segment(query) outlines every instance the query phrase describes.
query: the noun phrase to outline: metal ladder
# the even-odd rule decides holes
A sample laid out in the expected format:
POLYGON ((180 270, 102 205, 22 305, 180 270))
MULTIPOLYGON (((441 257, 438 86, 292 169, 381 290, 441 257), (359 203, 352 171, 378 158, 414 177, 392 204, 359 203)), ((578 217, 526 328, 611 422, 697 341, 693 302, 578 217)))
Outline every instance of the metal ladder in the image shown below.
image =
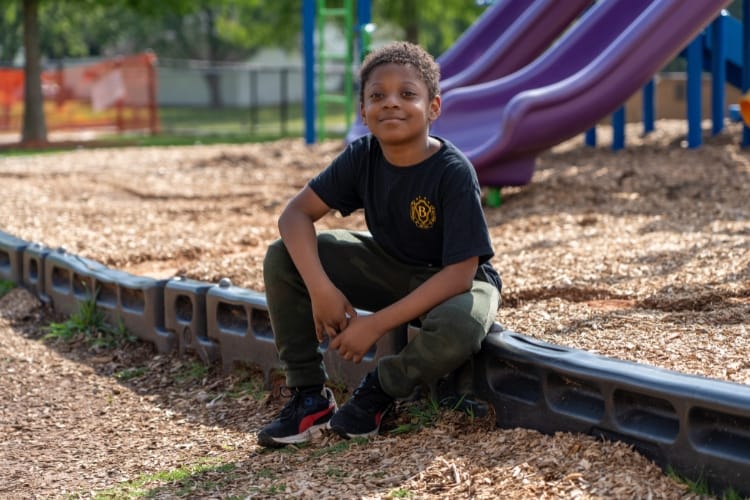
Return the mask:
POLYGON ((317 0, 316 26, 317 36, 317 52, 316 56, 317 66, 317 105, 318 137, 321 141, 326 139, 326 117, 329 105, 337 105, 343 107, 345 118, 345 130, 349 130, 352 124, 353 114, 353 76, 354 42, 354 13, 353 0, 338 0, 335 6, 330 6, 328 0, 317 0), (346 46, 344 53, 328 51, 325 42, 325 29, 328 22, 338 20, 342 20, 346 46), (336 92, 328 92, 326 82, 328 74, 327 68, 332 64, 344 64, 344 75, 343 90, 336 92))

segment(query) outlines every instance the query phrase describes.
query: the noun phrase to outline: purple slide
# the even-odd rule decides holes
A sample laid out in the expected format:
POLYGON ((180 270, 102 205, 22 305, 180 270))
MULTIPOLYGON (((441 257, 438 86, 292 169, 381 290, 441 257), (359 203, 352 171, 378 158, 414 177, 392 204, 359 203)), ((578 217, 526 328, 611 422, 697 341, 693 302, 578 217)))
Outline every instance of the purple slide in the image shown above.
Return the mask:
POLYGON ((465 152, 474 164, 481 184, 491 186, 523 185, 531 181, 536 156, 541 152, 584 131, 618 108, 720 13, 730 0, 600 0, 567 32, 540 57, 520 70, 493 81, 457 88, 443 94, 442 116, 433 124, 432 133, 449 139, 465 152))
MULTIPOLYGON (((485 10, 482 14, 462 35, 455 44, 437 59, 441 69, 441 93, 456 87, 471 85, 497 79, 524 66, 539 56, 582 11, 590 4, 592 0, 500 0, 485 10)), ((345 139, 349 142, 369 132, 363 124, 357 111, 354 124, 345 139)))

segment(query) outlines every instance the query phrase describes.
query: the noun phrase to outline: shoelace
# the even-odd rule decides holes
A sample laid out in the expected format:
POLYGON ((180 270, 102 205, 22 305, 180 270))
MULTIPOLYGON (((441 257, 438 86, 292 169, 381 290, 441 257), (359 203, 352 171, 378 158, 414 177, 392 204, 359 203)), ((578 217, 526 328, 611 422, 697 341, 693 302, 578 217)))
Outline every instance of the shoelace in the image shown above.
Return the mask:
POLYGON ((281 396, 285 397, 291 397, 291 398, 282 409, 279 415, 280 420, 284 420, 295 417, 296 413, 296 409, 299 405, 300 399, 302 396, 302 392, 286 386, 282 386, 279 391, 281 396))
POLYGON ((353 394, 355 398, 361 398, 360 400, 368 410, 378 410, 392 402, 389 397, 377 389, 374 383, 369 380, 365 383, 356 388, 353 394))

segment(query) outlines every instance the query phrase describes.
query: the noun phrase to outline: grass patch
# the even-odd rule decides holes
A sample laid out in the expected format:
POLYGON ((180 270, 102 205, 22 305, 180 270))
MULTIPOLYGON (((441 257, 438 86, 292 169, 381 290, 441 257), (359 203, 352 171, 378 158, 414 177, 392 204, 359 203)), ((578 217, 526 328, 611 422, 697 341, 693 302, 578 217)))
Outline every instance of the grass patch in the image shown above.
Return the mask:
POLYGON ((0 297, 4 296, 8 293, 14 288, 15 288, 15 283, 11 281, 7 280, 0 280, 0 297))
MULTIPOLYGON (((284 114, 279 106, 264 107, 255 109, 239 108, 228 108, 216 109, 201 107, 160 107, 159 112, 162 131, 158 134, 125 132, 118 134, 106 134, 98 136, 95 140, 56 141, 44 147, 29 147, 16 144, 1 145, 0 150, 3 156, 19 156, 55 153, 81 148, 174 146, 224 144, 242 144, 273 141, 285 138, 303 138, 305 133, 304 113, 301 104, 288 106, 284 114)), ((347 132, 346 119, 343 108, 334 108, 326 112, 326 123, 325 138, 331 139, 344 138, 347 132)))
POLYGON ((139 378, 144 375, 148 372, 148 367, 134 367, 132 368, 128 368, 121 370, 117 371, 114 375, 117 380, 122 381, 126 381, 134 379, 139 378))
POLYGON ((720 495, 711 489, 706 479, 701 477, 696 480, 689 479, 676 471, 670 466, 666 471, 668 476, 676 481, 687 485, 689 492, 704 497, 712 497, 714 496, 723 500, 742 500, 745 498, 738 494, 734 489, 730 488, 722 492, 720 495))
POLYGON ((434 426, 439 418, 441 411, 439 404, 435 401, 431 399, 416 402, 416 403, 407 407, 407 414, 410 421, 400 424, 389 432, 398 435, 417 431, 421 429, 434 426))
POLYGON ((342 453, 349 450, 353 446, 366 444, 369 442, 369 438, 358 437, 348 440, 344 440, 337 442, 330 446, 316 450, 311 453, 311 457, 318 458, 325 455, 342 453))
POLYGON ((98 499, 145 498, 166 497, 193 498, 216 492, 220 488, 235 479, 236 464, 232 463, 223 464, 207 460, 195 464, 183 466, 172 470, 148 474, 143 474, 133 480, 121 483, 111 488, 99 491, 94 493, 94 498, 98 499))
POLYGON ((414 494, 412 491, 402 488, 399 488, 392 490, 389 492, 389 496, 395 498, 414 498, 414 494))
POLYGON ((92 297, 80 302, 78 309, 64 322, 52 322, 47 328, 47 333, 42 337, 45 340, 71 342, 81 340, 91 347, 100 348, 115 348, 127 343, 134 343, 138 339, 129 333, 121 320, 115 328, 106 323, 106 315, 96 304, 96 292, 92 297))
POLYGON ((256 401, 260 401, 267 396, 267 392, 265 386, 263 374, 259 371, 249 366, 243 366, 241 367, 236 367, 232 375, 232 382, 227 391, 227 396, 232 399, 237 400, 249 397, 256 401))
POLYGON ((209 366, 197 360, 192 360, 191 362, 183 366, 175 376, 175 380, 179 383, 183 384, 203 380, 208 374, 209 370, 209 366))

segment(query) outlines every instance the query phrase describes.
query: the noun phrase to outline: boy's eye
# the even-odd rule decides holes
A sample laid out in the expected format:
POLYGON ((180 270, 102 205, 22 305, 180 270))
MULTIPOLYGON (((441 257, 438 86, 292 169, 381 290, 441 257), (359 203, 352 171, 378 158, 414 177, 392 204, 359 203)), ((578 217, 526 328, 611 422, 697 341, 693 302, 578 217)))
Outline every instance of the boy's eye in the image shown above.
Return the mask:
POLYGON ((381 98, 383 94, 379 92, 374 92, 369 95, 371 100, 377 100, 381 98))
POLYGON ((407 90, 402 92, 402 96, 405 97, 412 97, 416 96, 416 92, 410 91, 411 90, 407 90))

